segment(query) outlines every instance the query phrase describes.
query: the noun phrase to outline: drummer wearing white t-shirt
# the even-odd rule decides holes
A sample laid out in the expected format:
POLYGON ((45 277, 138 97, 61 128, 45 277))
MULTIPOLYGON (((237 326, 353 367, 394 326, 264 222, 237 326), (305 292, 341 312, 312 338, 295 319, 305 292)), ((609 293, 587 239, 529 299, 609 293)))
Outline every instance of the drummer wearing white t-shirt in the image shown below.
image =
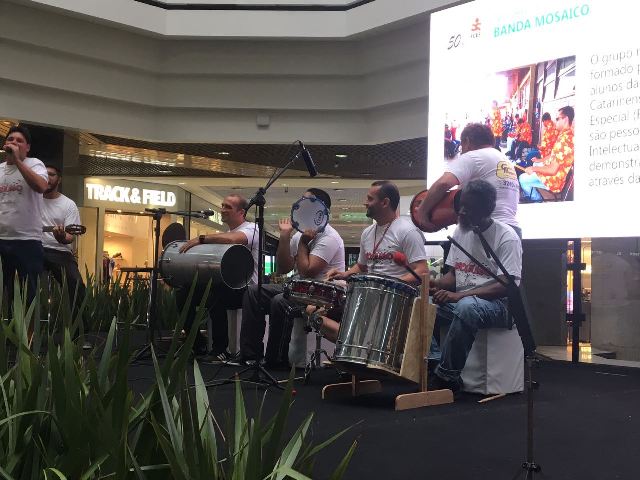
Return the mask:
POLYGON ((5 161, 0 164, 0 258, 2 262, 4 283, 11 299, 15 273, 17 272, 21 281, 27 280, 27 299, 30 303, 36 295, 38 275, 43 271, 43 249, 41 241, 42 229, 41 212, 43 192, 47 189, 47 173, 44 164, 36 158, 27 157, 31 147, 31 135, 26 127, 19 125, 10 128, 2 149, 5 153, 5 161))
POLYGON ((74 302, 74 309, 78 308, 85 296, 85 286, 78 268, 77 261, 73 254, 73 236, 65 232, 64 228, 70 225, 77 225, 81 223, 78 208, 74 202, 59 191, 61 179, 61 171, 55 166, 47 164, 48 188, 43 194, 42 215, 42 227, 54 227, 53 232, 42 232, 42 243, 44 250, 44 268, 51 273, 58 282, 62 285, 62 275, 65 275, 70 300, 74 302))
POLYGON ((447 163, 445 173, 431 185, 427 195, 420 205, 418 213, 421 229, 428 232, 437 231, 437 227, 431 223, 431 211, 445 196, 450 189, 457 185, 464 185, 473 180, 485 180, 495 188, 497 193, 496 207, 492 215, 493 219, 500 221, 512 227, 521 238, 521 231, 516 216, 520 195, 520 189, 518 179, 512 163, 504 155, 494 148, 494 139, 492 131, 488 126, 478 123, 470 123, 463 129, 461 136, 461 155, 447 163))
MULTIPOLYGON (((291 335, 291 323, 287 321, 291 310, 299 307, 296 303, 284 297, 282 284, 266 284, 260 292, 256 286, 249 287, 243 301, 240 358, 236 359, 235 364, 245 364, 261 360, 264 349, 263 339, 266 327, 263 312, 269 313, 269 337, 264 355, 266 368, 288 368, 288 347, 291 335)), ((328 223, 322 232, 309 231, 293 233, 293 229, 289 219, 284 219, 279 222, 280 236, 276 257, 278 274, 285 274, 295 270, 301 278, 321 280, 332 269, 344 271, 345 257, 343 240, 335 229, 328 223)), ((314 197, 319 200, 330 210, 331 204, 330 196, 323 190, 311 188, 304 193, 305 197, 314 197)))
MULTIPOLYGON (((423 234, 409 220, 403 217, 398 217, 397 210, 400 199, 399 191, 396 185, 389 181, 377 181, 372 183, 367 195, 365 204, 367 216, 376 222, 364 230, 361 236, 359 257, 357 263, 344 272, 335 269, 328 272, 326 276, 326 280, 347 280, 351 275, 362 274, 370 274, 387 275, 412 284, 417 282, 416 278, 404 267, 394 263, 394 253, 399 252, 406 256, 409 267, 419 276, 427 272, 426 257, 423 234)), ((327 317, 322 317, 322 323, 321 330, 328 339, 334 341, 337 336, 339 325, 336 321, 327 317)))
MULTIPOLYGON (((180 249, 181 254, 199 244, 237 244, 244 245, 251 250, 254 261, 254 268, 250 283, 255 284, 258 278, 258 260, 259 230, 256 224, 245 219, 248 202, 242 195, 232 194, 225 197, 221 205, 221 221, 230 227, 228 232, 205 235, 189 240, 180 249)), ((206 304, 212 324, 212 349, 211 354, 214 362, 227 362, 231 356, 228 350, 228 332, 227 309, 238 309, 242 304, 242 299, 245 289, 232 289, 224 285, 218 285, 211 288, 206 304)), ((196 308, 201 301, 205 288, 197 284, 195 289, 185 322, 184 327, 188 333, 195 319, 196 308)), ((198 331, 193 348, 196 354, 207 354, 206 338, 198 331)), ((180 310, 185 305, 191 286, 176 288, 176 300, 180 310)))

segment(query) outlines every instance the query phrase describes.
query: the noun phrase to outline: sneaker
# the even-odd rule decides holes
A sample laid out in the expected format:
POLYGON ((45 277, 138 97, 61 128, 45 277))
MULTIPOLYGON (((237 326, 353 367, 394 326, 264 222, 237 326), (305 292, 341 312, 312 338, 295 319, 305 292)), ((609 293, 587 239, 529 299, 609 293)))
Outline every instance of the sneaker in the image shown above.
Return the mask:
POLYGON ((233 357, 231 353, 227 350, 226 350, 216 354, 214 353, 213 352, 210 356, 211 363, 216 364, 224 364, 229 363, 229 362, 233 357))
POLYGON ((462 381, 459 377, 457 380, 453 381, 445 380, 434 373, 429 376, 427 382, 427 391, 435 390, 439 390, 448 389, 452 391, 454 395, 460 392, 462 388, 462 381))

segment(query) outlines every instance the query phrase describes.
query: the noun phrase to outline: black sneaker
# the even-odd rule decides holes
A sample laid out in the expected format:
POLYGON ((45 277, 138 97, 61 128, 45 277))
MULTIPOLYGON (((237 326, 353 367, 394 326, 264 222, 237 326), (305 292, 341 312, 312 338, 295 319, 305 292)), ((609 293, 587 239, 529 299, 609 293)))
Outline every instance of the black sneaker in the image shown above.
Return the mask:
POLYGON ((456 381, 445 380, 434 373, 428 376, 427 385, 427 391, 435 390, 439 390, 448 389, 452 391, 454 395, 460 392, 462 388, 462 381, 459 377, 456 381))
POLYGON ((243 367, 253 365, 257 363, 257 360, 248 358, 243 356, 239 352, 234 355, 226 362, 228 365, 241 366, 243 367))
POLYGON ((229 363, 233 356, 228 350, 226 350, 219 353, 212 353, 210 356, 210 362, 214 364, 225 364, 229 363))

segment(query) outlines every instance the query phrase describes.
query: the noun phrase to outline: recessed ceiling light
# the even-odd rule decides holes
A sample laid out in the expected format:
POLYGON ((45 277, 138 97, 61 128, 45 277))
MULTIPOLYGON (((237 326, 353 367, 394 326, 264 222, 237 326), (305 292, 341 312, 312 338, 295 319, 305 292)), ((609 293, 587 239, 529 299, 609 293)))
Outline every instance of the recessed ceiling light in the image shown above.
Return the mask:
POLYGON ((338 154, 334 155, 338 158, 344 159, 342 158, 346 158, 349 156, 346 154, 338 154))
POLYGON ((339 181, 332 181, 329 183, 334 184, 339 184, 339 181))
POLYGON ((115 210, 118 212, 116 213, 122 213, 122 210, 120 209, 115 210))
POLYGON ((333 191, 340 192, 345 190, 340 188, 335 188, 337 189, 333 189, 335 190, 333 191))
POLYGON ((172 173, 172 171, 168 170, 160 170, 159 173, 165 174, 172 173))
POLYGON ((349 210, 349 207, 342 207, 342 210, 349 210))
POLYGON ((348 200, 343 198, 342 199, 338 199, 339 202, 345 202, 348 200))
POLYGON ((185 182, 178 182, 179 185, 184 185, 187 183, 185 182))
POLYGON ((230 153, 225 151, 221 151, 216 153, 219 155, 225 156, 230 155, 230 153))
POLYGON ((367 172, 360 172, 360 175, 365 176, 373 176, 373 173, 367 172))

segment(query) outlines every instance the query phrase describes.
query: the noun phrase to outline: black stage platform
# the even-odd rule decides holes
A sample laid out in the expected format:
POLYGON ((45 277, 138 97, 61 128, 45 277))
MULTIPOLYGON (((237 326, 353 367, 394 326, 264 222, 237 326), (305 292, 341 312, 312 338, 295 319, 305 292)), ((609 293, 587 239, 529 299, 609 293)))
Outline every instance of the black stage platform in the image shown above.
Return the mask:
MULTIPOLYGON (((317 443, 350 425, 355 425, 344 437, 318 458, 315 478, 326 478, 353 440, 358 438, 358 446, 345 478, 350 479, 515 479, 526 453, 526 396, 517 394, 482 404, 476 402, 483 397, 465 394, 453 404, 400 412, 393 411, 394 395, 412 391, 410 386, 397 383, 383 383, 383 393, 338 401, 321 401, 321 389, 324 384, 338 382, 334 370, 326 369, 314 374, 310 385, 296 384, 297 393, 292 411, 290 427, 295 428, 311 410, 315 412, 313 439, 317 443)), ((536 478, 557 479, 639 479, 640 472, 640 370, 592 365, 545 361, 535 369, 534 375, 541 385, 535 397, 535 459, 544 469, 536 478)), ((210 389, 214 412, 221 416, 232 409, 234 399, 233 384, 210 389)), ((153 373, 149 365, 131 366, 131 382, 133 390, 142 391, 151 383, 153 373)), ((201 363, 204 380, 230 377, 239 367, 209 365, 201 363)), ((262 397, 264 391, 247 384, 243 390, 250 411, 262 397)), ((266 411, 271 414, 277 406, 283 393, 272 388, 266 395, 266 411)), ((286 378, 288 372, 276 372, 277 378, 286 378)))

